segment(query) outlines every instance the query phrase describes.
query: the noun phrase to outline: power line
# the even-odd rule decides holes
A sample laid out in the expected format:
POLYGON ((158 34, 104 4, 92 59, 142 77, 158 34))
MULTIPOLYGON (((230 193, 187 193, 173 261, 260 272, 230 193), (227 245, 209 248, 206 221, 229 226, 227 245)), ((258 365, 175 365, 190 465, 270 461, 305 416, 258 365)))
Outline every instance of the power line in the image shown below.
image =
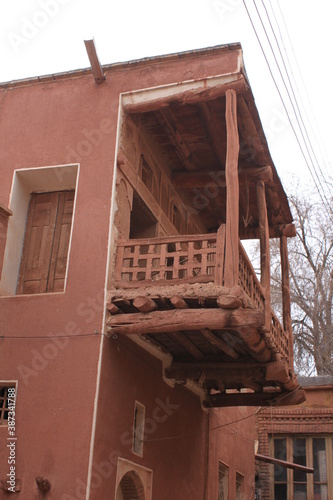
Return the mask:
MULTIPOLYGON (((293 86, 289 73, 288 69, 285 62, 284 56, 280 47, 280 45, 270 18, 268 11, 264 3, 264 0, 261 0, 264 9, 272 32, 277 46, 290 87, 299 116, 304 129, 305 134, 308 140, 311 150, 316 161, 322 177, 325 177, 320 167, 320 163, 317 159, 316 154, 312 146, 310 138, 305 124, 303 119, 302 114, 293 86)), ((282 78, 287 91, 287 87, 283 78, 281 70, 279 69, 282 78)), ((318 175, 316 175, 322 188, 321 182, 318 175)), ((272 46, 271 47, 271 48, 275 58, 275 55, 272 46)), ((288 96, 291 102, 290 96, 288 92, 288 96)), ((295 84, 295 79, 293 76, 294 84, 295 84)), ((325 200, 328 201, 325 196, 325 200)), ((277 20, 276 21, 279 28, 277 20)), ((278 66, 276 58, 275 59, 278 66)), ((292 70, 291 72, 293 77, 292 70)), ((298 90, 297 85, 296 88, 298 90)), ((281 30, 280 35, 281 37, 281 30)))
MULTIPOLYGON (((310 151, 299 120, 295 107, 280 67, 279 63, 277 59, 271 42, 265 26, 256 3, 255 0, 253 0, 258 17, 264 30, 265 34, 273 55, 274 59, 282 80, 284 86, 287 92, 287 94, 295 115, 296 121, 309 157, 320 186, 322 190, 324 190, 319 177, 314 166, 310 151)), ((303 150, 302 147, 301 150, 316 187, 322 201, 325 206, 325 200, 328 207, 330 207, 329 203, 324 192, 323 197, 320 190, 315 179, 312 171, 309 165, 303 150)), ((301 115, 300 111, 295 94, 293 93, 299 115, 301 115)), ((288 115, 289 122, 292 123, 285 104, 283 100, 284 106, 288 115)), ((292 89, 292 87, 286 67, 285 68, 292 89)), ((277 88, 277 83, 274 77, 274 82, 277 88)), ((295 135, 296 133, 294 126, 293 128, 295 135)), ((305 128, 303 120, 302 119, 302 123, 305 128)), ((265 61, 268 61, 267 57, 265 61)), ((300 147, 301 147, 300 142, 299 143, 300 147)), ((267 12, 266 8, 264 7, 266 11, 267 12)))
MULTIPOLYGON (((264 57, 268 68, 284 108, 287 114, 288 120, 295 136, 301 152, 312 178, 324 206, 329 216, 331 217, 332 213, 330 206, 325 194, 323 195, 318 185, 307 158, 297 133, 292 121, 280 89, 278 85, 266 53, 255 26, 249 10, 244 0, 243 3, 252 26, 264 57)), ((278 62, 273 48, 262 18, 255 2, 255 0, 253 0, 255 8, 259 18, 272 52, 277 66, 288 95, 289 100, 293 108, 298 126, 305 146, 319 182, 321 189, 323 190, 320 179, 316 171, 304 134, 297 115, 295 107, 278 62)))
POLYGON ((328 175, 332 177, 332 172, 328 169, 326 164, 325 157, 326 156, 330 169, 331 169, 330 161, 329 161, 324 143, 321 138, 318 124, 315 116, 304 80, 298 62, 287 26, 285 20, 285 18, 282 11, 278 0, 277 3, 283 24, 293 56, 295 66, 296 66, 307 100, 307 105, 311 112, 312 118, 315 123, 322 144, 320 145, 315 132, 312 126, 311 121, 308 116, 306 110, 306 106, 304 105, 298 88, 297 81, 293 74, 292 65, 289 58, 288 53, 286 49, 280 27, 278 22, 273 8, 271 4, 271 0, 268 1, 270 5, 279 31, 281 40, 283 44, 284 50, 286 55, 290 70, 293 76, 294 83, 298 92, 301 101, 303 106, 304 111, 313 134, 323 159, 326 170, 328 175), (320 149, 323 148, 324 152, 320 149))

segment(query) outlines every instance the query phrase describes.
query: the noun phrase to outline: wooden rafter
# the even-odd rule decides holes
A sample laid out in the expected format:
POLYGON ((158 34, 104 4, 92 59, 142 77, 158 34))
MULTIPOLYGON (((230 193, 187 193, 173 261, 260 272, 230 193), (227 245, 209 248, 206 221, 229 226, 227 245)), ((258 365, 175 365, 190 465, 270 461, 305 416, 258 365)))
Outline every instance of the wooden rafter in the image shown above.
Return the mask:
POLYGON ((225 354, 232 358, 233 359, 238 359, 239 355, 237 351, 232 347, 228 345, 228 343, 216 335, 210 330, 207 328, 201 330, 201 334, 209 341, 211 345, 213 345, 219 349, 225 354))
POLYGON ((201 102, 199 105, 200 113, 206 133, 208 142, 210 143, 213 150, 221 166, 225 165, 226 152, 221 135, 222 127, 224 127, 224 123, 217 123, 209 108, 209 103, 205 102, 201 102))
POLYGON ((238 120, 238 125, 240 134, 244 139, 247 144, 247 148, 242 148, 247 151, 250 149, 251 158, 259 165, 263 165, 267 161, 266 156, 260 136, 254 121, 252 115, 244 98, 242 95, 238 95, 238 116, 242 118, 238 120))
MULTIPOLYGON (((220 171, 202 172, 196 172, 188 173, 186 172, 173 174, 171 177, 171 181, 174 187, 178 189, 185 189, 203 188, 210 185, 215 184, 220 187, 226 188, 226 175, 225 171, 221 170, 220 171)), ((262 181, 266 183, 271 183, 273 179, 272 169, 269 165, 265 167, 241 169, 238 178, 240 185, 244 185, 248 182, 262 181)))
POLYGON ((198 360, 202 360, 204 357, 204 355, 195 345, 188 337, 181 332, 169 332, 167 335, 171 340, 180 346, 187 352, 195 359, 198 360))
POLYGON ((265 381, 265 370, 264 366, 236 361, 232 363, 218 363, 196 362, 173 362, 171 366, 165 369, 165 373, 167 377, 175 379, 182 379, 186 378, 193 379, 198 379, 204 371, 206 380, 222 380, 229 384, 236 381, 239 382, 244 379, 249 378, 253 380, 260 380, 265 381))

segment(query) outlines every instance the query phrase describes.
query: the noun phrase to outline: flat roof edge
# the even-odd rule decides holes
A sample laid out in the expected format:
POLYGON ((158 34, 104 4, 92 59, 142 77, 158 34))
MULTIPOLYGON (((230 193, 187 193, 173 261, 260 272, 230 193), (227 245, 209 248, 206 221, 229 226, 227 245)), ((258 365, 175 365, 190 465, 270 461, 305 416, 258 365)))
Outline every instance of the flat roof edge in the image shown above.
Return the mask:
MULTIPOLYGON (((195 56, 201 54, 222 52, 230 50, 242 50, 242 45, 238 42, 226 44, 173 53, 146 57, 122 62, 118 62, 102 65, 103 71, 108 71, 114 69, 124 69, 145 64, 148 62, 154 62, 161 63, 168 60, 177 59, 181 59, 195 56)), ((77 78, 88 75, 92 73, 92 69, 89 67, 85 68, 56 73, 26 78, 4 82, 0 82, 0 88, 4 89, 14 87, 43 83, 55 82, 59 80, 70 78, 77 78)))

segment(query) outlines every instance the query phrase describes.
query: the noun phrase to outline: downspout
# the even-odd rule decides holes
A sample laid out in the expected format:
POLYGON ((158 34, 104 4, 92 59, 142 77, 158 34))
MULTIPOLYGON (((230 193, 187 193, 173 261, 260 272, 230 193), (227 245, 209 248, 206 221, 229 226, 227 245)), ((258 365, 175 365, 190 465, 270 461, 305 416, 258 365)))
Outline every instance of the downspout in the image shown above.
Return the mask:
POLYGON ((210 434, 210 413, 209 410, 206 414, 205 431, 205 452, 204 473, 204 500, 209 500, 208 497, 208 483, 209 461, 209 454, 210 448, 209 444, 210 434))

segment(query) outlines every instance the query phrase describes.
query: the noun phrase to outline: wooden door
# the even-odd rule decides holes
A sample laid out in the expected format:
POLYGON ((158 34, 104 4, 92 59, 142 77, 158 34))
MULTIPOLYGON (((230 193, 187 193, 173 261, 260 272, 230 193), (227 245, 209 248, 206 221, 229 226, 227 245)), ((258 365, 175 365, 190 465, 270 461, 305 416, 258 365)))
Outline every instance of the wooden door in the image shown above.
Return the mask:
POLYGON ((32 193, 28 212, 25 236, 17 290, 17 294, 30 294, 63 291, 64 287, 67 263, 67 259, 71 228, 74 197, 74 191, 61 191, 48 193, 32 193))

